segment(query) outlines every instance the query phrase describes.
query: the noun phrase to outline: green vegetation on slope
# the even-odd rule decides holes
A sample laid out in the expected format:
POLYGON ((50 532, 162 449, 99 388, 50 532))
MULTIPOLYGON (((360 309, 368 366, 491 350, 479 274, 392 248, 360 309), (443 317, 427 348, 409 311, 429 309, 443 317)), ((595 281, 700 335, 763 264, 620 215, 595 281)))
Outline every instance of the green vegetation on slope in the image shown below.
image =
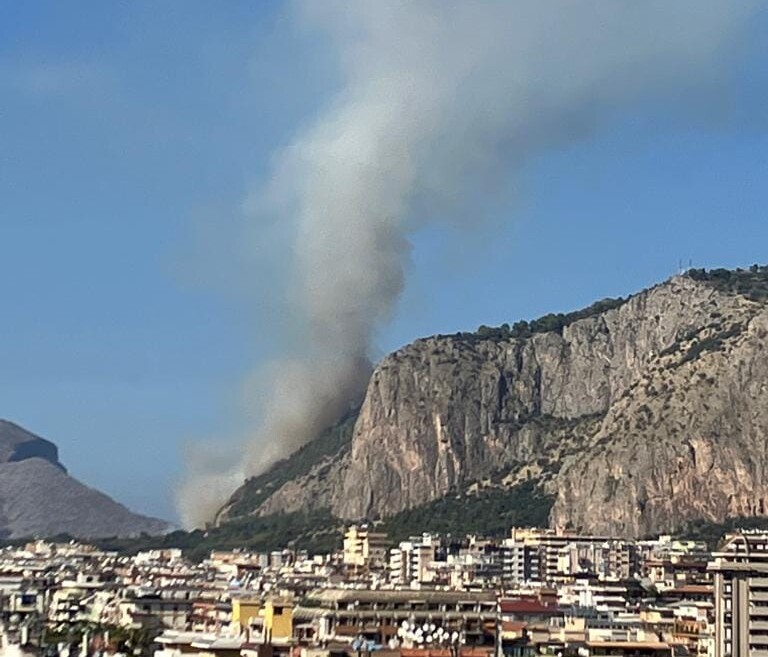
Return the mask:
POLYGON ((104 549, 130 554, 145 550, 171 548, 181 548, 187 557, 196 561, 204 558, 213 550, 229 550, 237 548, 258 552, 264 552, 284 548, 305 549, 312 553, 323 553, 333 551, 340 545, 343 524, 326 510, 277 514, 261 517, 254 516, 230 521, 218 527, 207 530, 176 531, 163 536, 144 535, 133 538, 117 538, 97 539, 90 542, 104 549))
POLYGON ((232 497, 226 510, 227 518, 243 517, 252 513, 272 494, 287 482, 304 475, 326 458, 339 457, 349 448, 355 423, 360 409, 356 408, 343 417, 337 424, 323 432, 320 436, 304 445, 288 457, 276 463, 263 474, 250 478, 232 497))
POLYGON ((734 517, 720 523, 702 520, 693 521, 688 524, 684 531, 679 533, 680 537, 690 540, 704 541, 712 551, 721 543, 725 534, 742 530, 768 530, 768 517, 734 517))
MULTIPOLYGON (((506 323, 496 327, 481 325, 475 332, 458 333, 461 338, 472 340, 482 339, 495 340, 504 340, 512 338, 526 338, 538 333, 559 332, 576 321, 594 316, 619 307, 632 297, 605 298, 583 309, 567 313, 551 313, 531 321, 518 321, 511 325, 506 323)), ((730 294, 738 294, 755 301, 763 301, 768 299, 768 266, 754 265, 748 269, 740 269, 730 270, 722 268, 709 270, 703 269, 689 269, 685 275, 694 280, 708 283, 720 291, 730 294)))
POLYGON ((504 340, 512 338, 527 338, 535 334, 549 332, 561 332, 566 327, 579 320, 589 318, 619 307, 628 301, 630 297, 625 298, 619 297, 617 298, 607 298, 596 302, 586 308, 568 313, 551 313, 531 321, 522 320, 510 325, 506 323, 498 327, 489 327, 483 324, 473 333, 463 333, 457 334, 464 339, 475 340, 479 339, 486 340, 504 340))
MULTIPOLYGON (((144 535, 132 538, 108 538, 89 541, 102 549, 129 554, 152 549, 180 548, 188 558, 196 561, 205 558, 214 549, 230 550, 237 548, 258 552, 265 552, 282 548, 305 549, 312 553, 328 553, 340 548, 345 525, 349 525, 326 510, 312 512, 301 512, 239 518, 207 530, 177 531, 161 536, 144 535)), ((543 493, 534 482, 527 481, 512 488, 493 488, 474 493, 454 493, 422 506, 399 513, 383 521, 382 528, 394 543, 425 531, 464 536, 469 533, 491 536, 505 536, 512 526, 546 526, 554 498, 543 493)), ((72 540, 68 535, 51 538, 60 542, 72 540)), ((14 540, 4 544, 23 544, 27 540, 14 540)))
POLYGON ((740 269, 730 270, 721 268, 709 270, 703 269, 689 269, 685 275, 694 280, 708 283, 720 291, 730 294, 738 294, 755 301, 763 301, 768 300, 768 266, 754 265, 748 269, 740 269))
POLYGON ((547 526, 554 498, 544 493, 534 481, 527 481, 510 488, 490 488, 474 493, 467 492, 451 494, 422 506, 403 511, 385 520, 382 526, 394 543, 425 532, 461 535, 468 534, 478 534, 486 536, 506 536, 512 526, 547 526))

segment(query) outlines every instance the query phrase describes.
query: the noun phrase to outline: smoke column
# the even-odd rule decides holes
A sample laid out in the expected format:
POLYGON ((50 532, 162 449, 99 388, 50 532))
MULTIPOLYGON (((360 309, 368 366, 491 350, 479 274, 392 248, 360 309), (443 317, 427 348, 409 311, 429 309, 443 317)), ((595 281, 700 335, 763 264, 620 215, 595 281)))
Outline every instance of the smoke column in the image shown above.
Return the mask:
POLYGON ((426 221, 462 221, 472 228, 477 218, 469 208, 536 156, 584 138, 610 123, 619 112, 638 111, 651 104, 674 107, 692 116, 726 84, 734 49, 757 10, 757 2, 710 0, 515 0, 472 2, 444 0, 367 0, 307 2, 295 5, 295 19, 311 29, 324 31, 338 54, 343 84, 331 103, 275 159, 274 174, 259 193, 253 221, 268 213, 293 230, 292 300, 304 331, 295 348, 259 376, 268 393, 258 425, 249 435, 238 466, 222 470, 204 458, 193 464, 180 494, 180 510, 187 526, 198 526, 209 518, 238 484, 318 434, 363 393, 369 370, 369 353, 373 332, 391 317, 404 284, 404 268, 409 256, 408 235, 426 221))

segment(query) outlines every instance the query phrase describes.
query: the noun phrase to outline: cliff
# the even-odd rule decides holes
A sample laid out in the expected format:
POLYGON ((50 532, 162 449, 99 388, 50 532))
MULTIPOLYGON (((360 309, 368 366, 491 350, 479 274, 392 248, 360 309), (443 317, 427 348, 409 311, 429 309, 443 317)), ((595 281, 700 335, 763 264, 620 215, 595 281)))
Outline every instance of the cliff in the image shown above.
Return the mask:
POLYGON ((552 500, 549 524, 585 531, 636 536, 682 529, 692 520, 722 521, 731 517, 768 515, 768 349, 768 270, 756 267, 749 271, 690 272, 626 299, 602 303, 581 312, 501 329, 418 340, 383 359, 375 369, 353 428, 317 461, 307 460, 287 478, 279 476, 291 459, 246 484, 220 513, 220 521, 244 515, 327 508, 340 519, 384 518, 459 493, 466 495, 533 485, 541 496, 552 500))
POLYGON ((14 423, 0 419, 0 463, 10 463, 36 457, 44 460, 66 472, 65 468, 59 461, 58 448, 51 442, 31 433, 14 423))

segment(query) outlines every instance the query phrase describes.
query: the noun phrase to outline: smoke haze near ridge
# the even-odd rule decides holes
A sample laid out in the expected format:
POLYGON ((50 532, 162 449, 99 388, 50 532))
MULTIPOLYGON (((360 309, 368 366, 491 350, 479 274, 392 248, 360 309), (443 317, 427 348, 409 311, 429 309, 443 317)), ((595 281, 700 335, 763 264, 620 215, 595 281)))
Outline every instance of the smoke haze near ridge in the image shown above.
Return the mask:
POLYGON ((292 235, 290 301, 299 319, 298 339, 280 358, 254 375, 265 392, 255 425, 245 439, 240 461, 234 464, 201 455, 193 456, 178 498, 183 523, 190 528, 208 522, 244 478, 259 473, 318 434, 362 396, 370 371, 371 343, 377 329, 391 318, 406 281, 404 271, 410 252, 408 236, 426 222, 457 221, 473 228, 479 220, 467 209, 537 155, 568 145, 608 125, 619 113, 659 102, 695 115, 701 113, 700 103, 726 86, 736 49, 759 5, 752 1, 725 3, 713 0, 613 0, 489 1, 473 3, 449 0, 344 2, 333 0, 316 3, 308 1, 295 4, 295 19, 308 29, 323 30, 338 55, 343 84, 333 99, 276 157, 272 176, 246 204, 249 215, 255 224, 267 217, 289 226, 292 235))

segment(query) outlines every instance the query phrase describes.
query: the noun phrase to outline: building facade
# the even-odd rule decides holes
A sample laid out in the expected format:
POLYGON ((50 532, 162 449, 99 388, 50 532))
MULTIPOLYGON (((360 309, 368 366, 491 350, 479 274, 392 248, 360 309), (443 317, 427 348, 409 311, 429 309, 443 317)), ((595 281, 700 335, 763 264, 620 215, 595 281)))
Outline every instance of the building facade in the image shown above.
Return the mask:
POLYGON ((715 618, 715 657, 768 657, 768 532, 731 534, 721 549, 714 553, 708 568, 714 575, 715 618))

